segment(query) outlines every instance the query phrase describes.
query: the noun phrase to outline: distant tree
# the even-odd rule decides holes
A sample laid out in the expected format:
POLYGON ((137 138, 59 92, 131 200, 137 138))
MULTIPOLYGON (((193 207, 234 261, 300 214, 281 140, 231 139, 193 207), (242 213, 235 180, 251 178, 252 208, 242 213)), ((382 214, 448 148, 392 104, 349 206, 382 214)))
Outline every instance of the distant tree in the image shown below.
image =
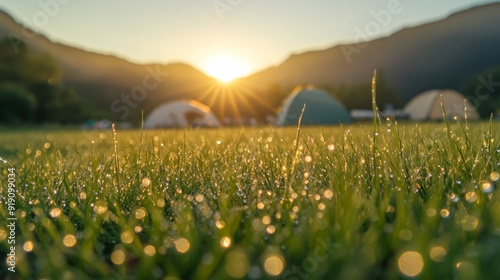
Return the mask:
POLYGON ((475 106, 478 112, 482 118, 489 118, 491 114, 500 114, 500 65, 488 69, 479 74, 474 75, 466 79, 462 87, 462 92, 470 103, 475 106))
MULTIPOLYGON (((334 87, 324 87, 324 89, 330 92, 350 110, 355 109, 372 109, 371 91, 372 85, 370 80, 364 83, 349 85, 342 84, 334 87)), ((386 105, 391 104, 396 108, 401 106, 402 104, 396 89, 394 87, 390 86, 386 79, 383 71, 379 70, 377 74, 377 104, 382 111, 386 105)))
MULTIPOLYGON (((3 96, 4 100, 8 100, 12 99, 12 102, 20 102, 24 100, 24 105, 35 104, 34 110, 30 110, 26 117, 16 119, 22 121, 32 120, 38 123, 50 122, 53 123, 70 123, 79 122, 86 118, 83 103, 76 92, 65 87, 62 83, 60 70, 56 62, 50 57, 31 50, 21 41, 15 50, 8 39, 0 40, 0 84, 8 84, 11 89, 6 92, 3 96), (16 91, 11 88, 16 85, 16 91), (19 94, 15 95, 11 92, 16 92, 19 94), (34 102, 29 101, 34 98, 34 102)), ((10 122, 4 115, 0 122, 10 122)))
POLYGON ((36 98, 25 88, 19 85, 11 83, 0 83, 0 123, 14 124, 18 124, 23 122, 27 122, 32 120, 36 107, 36 98))

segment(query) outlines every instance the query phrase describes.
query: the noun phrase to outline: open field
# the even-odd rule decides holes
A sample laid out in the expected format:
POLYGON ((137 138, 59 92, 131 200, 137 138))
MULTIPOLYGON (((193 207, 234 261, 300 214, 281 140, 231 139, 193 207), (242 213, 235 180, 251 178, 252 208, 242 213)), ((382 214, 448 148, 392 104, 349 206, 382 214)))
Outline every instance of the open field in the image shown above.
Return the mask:
POLYGON ((500 197, 497 186, 500 175, 500 124, 487 122, 463 124, 398 124, 385 122, 377 127, 355 125, 344 127, 302 128, 297 136, 297 128, 256 128, 209 130, 122 131, 84 132, 45 131, 0 133, 0 156, 10 162, 15 171, 7 164, 1 165, 0 252, 3 258, 10 253, 10 230, 4 223, 10 216, 8 209, 8 178, 15 177, 15 214, 16 218, 15 239, 16 273, 9 272, 4 261, 0 266, 0 278, 67 279, 122 279, 134 276, 138 279, 395 279, 413 277, 440 279, 496 279, 500 274, 500 197))

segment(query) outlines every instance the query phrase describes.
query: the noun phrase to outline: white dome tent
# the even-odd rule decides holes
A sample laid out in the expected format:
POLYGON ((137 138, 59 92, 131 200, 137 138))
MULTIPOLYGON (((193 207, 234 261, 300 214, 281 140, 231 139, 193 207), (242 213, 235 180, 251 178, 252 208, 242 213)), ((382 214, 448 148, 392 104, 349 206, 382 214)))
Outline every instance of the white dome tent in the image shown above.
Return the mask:
POLYGON ((443 112, 441 104, 441 94, 443 98, 443 103, 448 119, 452 120, 456 118, 461 120, 465 119, 464 104, 467 110, 467 118, 470 120, 479 120, 479 115, 475 107, 467 101, 464 103, 465 97, 461 94, 453 90, 429 90, 418 95, 411 99, 404 109, 405 112, 409 114, 411 120, 422 121, 430 120, 431 121, 436 121, 443 120, 443 112))
POLYGON ((149 129, 156 128, 181 128, 189 126, 198 127, 219 127, 222 125, 206 105, 194 100, 178 100, 176 101, 172 101, 159 106, 151 112, 145 120, 144 127, 149 129))

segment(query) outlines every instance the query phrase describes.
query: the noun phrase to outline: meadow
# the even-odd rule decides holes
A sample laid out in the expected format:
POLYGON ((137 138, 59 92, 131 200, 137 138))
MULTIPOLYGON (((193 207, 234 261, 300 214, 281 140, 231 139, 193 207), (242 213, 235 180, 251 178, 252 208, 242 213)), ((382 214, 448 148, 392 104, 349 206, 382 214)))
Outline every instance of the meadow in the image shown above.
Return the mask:
MULTIPOLYGON (((0 157, 10 162, 15 171, 15 239, 16 273, 8 271, 6 262, 0 263, 0 278, 5 279, 401 279, 497 279, 500 273, 500 195, 497 186, 500 175, 500 124, 490 122, 460 123, 456 121, 423 124, 405 123, 384 120, 377 124, 326 127, 252 128, 110 131, 69 131, 53 130, 0 132, 0 157)), ((10 165, 0 162, 1 202, 0 252, 3 258, 10 253, 9 230, 4 223, 9 218, 7 192, 10 165)))

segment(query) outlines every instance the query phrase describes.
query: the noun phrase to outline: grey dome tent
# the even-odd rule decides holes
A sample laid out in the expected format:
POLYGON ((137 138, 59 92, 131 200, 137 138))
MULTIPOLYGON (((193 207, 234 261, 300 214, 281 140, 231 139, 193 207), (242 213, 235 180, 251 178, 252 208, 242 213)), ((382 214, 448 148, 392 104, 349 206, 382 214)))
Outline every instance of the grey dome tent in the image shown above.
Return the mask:
POLYGON ((341 103, 328 93, 322 90, 309 86, 305 88, 301 87, 294 90, 283 102, 277 114, 276 125, 280 126, 297 125, 299 117, 302 111, 304 104, 306 104, 306 109, 305 109, 301 124, 304 125, 330 125, 347 124, 353 122, 347 110, 342 103, 341 103))
POLYGON ((201 103, 194 100, 177 100, 159 106, 149 114, 144 123, 144 128, 182 128, 187 126, 202 127, 220 127, 221 125, 218 119, 214 116, 209 108, 201 103))
POLYGON ((452 121, 455 117, 461 120, 465 118, 464 104, 467 109, 467 118, 471 120, 475 120, 479 119, 479 115, 474 106, 467 101, 464 102, 465 97, 459 93, 453 90, 430 90, 419 94, 409 101, 409 103, 405 106, 404 111, 410 115, 410 119, 418 121, 433 120, 443 120, 443 112, 441 104, 441 95, 443 98, 443 103, 448 119, 452 121))

